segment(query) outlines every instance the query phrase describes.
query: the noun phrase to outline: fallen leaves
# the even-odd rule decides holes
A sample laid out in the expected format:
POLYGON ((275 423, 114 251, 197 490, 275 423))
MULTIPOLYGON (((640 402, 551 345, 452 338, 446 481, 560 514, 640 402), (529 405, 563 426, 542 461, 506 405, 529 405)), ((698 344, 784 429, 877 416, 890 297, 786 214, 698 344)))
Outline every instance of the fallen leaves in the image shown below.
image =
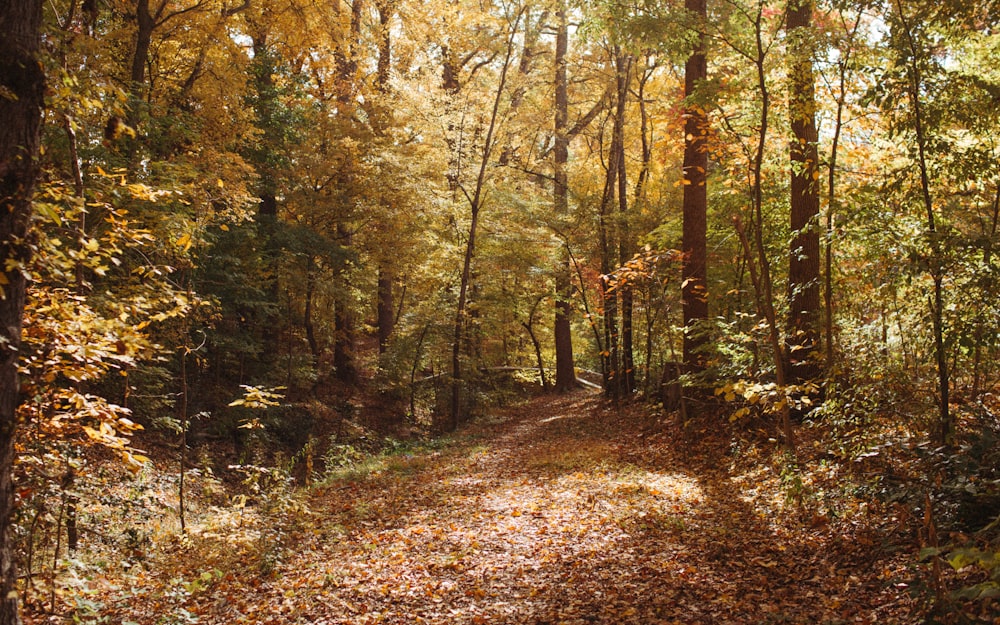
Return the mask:
MULTIPOLYGON (((901 591, 886 592, 891 565, 852 562, 847 540, 838 542, 828 523, 795 525, 768 506, 774 496, 761 481, 758 494, 748 495, 743 481, 690 456, 667 437, 636 437, 628 414, 613 413, 592 395, 541 399, 467 431, 468 443, 461 442, 415 465, 415 471, 387 472, 339 487, 335 484, 315 491, 310 524, 298 531, 270 579, 238 563, 239 554, 229 553, 198 563, 199 571, 226 570, 224 577, 190 572, 185 579, 203 581, 203 587, 171 597, 164 586, 145 589, 142 601, 155 597, 166 614, 185 610, 202 624, 261 623, 372 624, 379 623, 588 625, 592 624, 900 622, 879 607, 898 598, 901 591)), ((108 596, 118 618, 141 622, 142 606, 108 596)), ((158 563, 165 568, 182 565, 165 557, 158 563)), ((198 538, 211 543, 225 540, 218 534, 198 538)))

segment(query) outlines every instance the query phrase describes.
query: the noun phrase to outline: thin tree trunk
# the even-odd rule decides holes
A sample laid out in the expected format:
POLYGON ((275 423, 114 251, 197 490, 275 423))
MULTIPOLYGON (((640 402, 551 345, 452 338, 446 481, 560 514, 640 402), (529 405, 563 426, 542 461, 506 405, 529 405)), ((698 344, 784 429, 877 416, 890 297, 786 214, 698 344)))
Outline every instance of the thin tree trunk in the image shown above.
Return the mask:
POLYGON ((541 344, 534 330, 534 325, 535 315, 539 306, 543 300, 540 298, 534 304, 529 314, 527 322, 522 322, 522 325, 528 333, 534 349, 542 387, 544 391, 548 391, 549 387, 544 366, 544 361, 542 355, 541 344))
POLYGON ((320 352, 315 330, 313 318, 313 306, 316 280, 315 273, 315 263, 314 258, 310 257, 307 265, 305 299, 303 319, 303 324, 312 357, 314 369, 318 369, 319 364, 320 352))
MULTIPOLYGON (((341 271, 341 278, 343 284, 340 289, 341 296, 337 298, 334 319, 335 330, 333 362, 337 379, 348 384, 353 384, 357 379, 357 370, 355 362, 355 324, 354 315, 346 295, 348 278, 345 271, 341 271)), ((338 235, 345 247, 350 247, 352 240, 352 234, 345 223, 341 222, 337 226, 338 235)))
POLYGON ((395 306, 393 294, 393 286, 394 282, 391 270, 386 262, 379 269, 377 289, 378 293, 377 310, 377 323, 379 354, 385 353, 388 346, 390 337, 394 329, 395 319, 395 306))
POLYGON ((481 209, 487 171, 493 148, 494 136, 499 119, 499 111, 514 48, 514 41, 523 8, 511 26, 503 65, 493 104, 490 120, 483 147, 475 188, 471 195, 463 188, 462 190, 469 202, 471 218, 461 274, 459 296, 457 305, 452 348, 452 369, 451 418, 449 426, 452 431, 457 429, 461 413, 462 385, 461 351, 466 314, 466 310, 479 216, 481 209))
POLYGON ((75 491, 76 474, 74 469, 71 465, 64 474, 62 482, 62 489, 66 514, 67 547, 68 551, 71 555, 75 553, 78 547, 79 538, 78 515, 78 497, 75 491))
POLYGON ((613 242, 613 216, 612 211, 616 189, 617 172, 619 163, 615 141, 616 133, 613 132, 608 162, 604 191, 600 207, 599 222, 599 240, 601 252, 601 293, 603 313, 603 328, 605 349, 602 353, 602 372, 605 394, 610 398, 615 399, 619 398, 619 341, 617 315, 617 294, 611 285, 613 242))
POLYGON ((918 62, 919 52, 900 0, 895 0, 896 7, 911 52, 911 64, 908 70, 910 85, 909 97, 914 116, 914 130, 916 138, 922 200, 925 208, 926 222, 931 249, 930 268, 929 272, 933 281, 933 292, 929 306, 932 319, 933 335, 938 378, 939 408, 938 424, 934 435, 936 442, 942 445, 951 445, 954 435, 954 424, 950 413, 949 398, 950 385, 945 344, 943 281, 944 268, 940 241, 937 236, 936 219, 930 185, 927 152, 927 138, 923 116, 923 107, 920 96, 924 84, 918 62))
MULTIPOLYGON (((771 97, 766 80, 765 62, 766 54, 762 32, 762 5, 760 5, 755 26, 756 55, 754 59, 761 107, 758 139, 752 162, 751 209, 754 222, 754 241, 759 268, 753 259, 753 251, 743 223, 739 217, 734 221, 747 262, 747 266, 755 291, 759 311, 769 325, 769 339, 775 371, 775 380, 779 393, 785 394, 787 382, 785 367, 786 362, 774 304, 773 285, 769 261, 763 239, 763 198, 762 173, 768 129, 771 97)), ((792 426, 789 402, 782 396, 779 418, 779 426, 783 434, 785 447, 794 454, 795 448, 794 432, 792 426)))
MULTIPOLYGON (((24 266, 30 261, 31 247, 25 243, 30 220, 31 201, 38 172, 39 131, 44 100, 45 79, 38 56, 43 3, 36 0, 0 0, 0 88, 6 95, 0 98, 0 178, 0 261, 24 266)), ((22 272, 17 268, 3 273, 2 296, 0 300, 0 340, 4 347, 0 352, 0 625, 21 625, 16 585, 17 573, 12 541, 14 502, 13 470, 17 429, 17 408, 20 402, 18 372, 26 281, 22 272)))
POLYGON ((826 218, 826 236, 824 289, 826 366, 828 370, 833 366, 836 351, 835 328, 835 308, 833 284, 833 256, 836 214, 839 208, 839 201, 836 195, 837 160, 839 155, 839 142, 843 127, 843 116, 846 100, 847 73, 853 50, 853 44, 862 20, 860 13, 851 31, 849 42, 841 51, 842 57, 838 63, 839 89, 836 102, 836 113, 829 162, 828 181, 828 204, 826 218))
MULTIPOLYGON (((619 137, 613 143, 618 148, 615 156, 618 160, 618 220, 619 266, 623 266, 631 259, 633 252, 628 216, 628 191, 624 133, 629 84, 633 59, 629 54, 619 53, 616 59, 617 72, 616 77, 618 96, 615 124, 615 131, 619 137)), ((631 281, 618 284, 618 292, 621 303, 621 349, 620 396, 630 397, 635 390, 634 354, 633 345, 633 287, 631 281)))

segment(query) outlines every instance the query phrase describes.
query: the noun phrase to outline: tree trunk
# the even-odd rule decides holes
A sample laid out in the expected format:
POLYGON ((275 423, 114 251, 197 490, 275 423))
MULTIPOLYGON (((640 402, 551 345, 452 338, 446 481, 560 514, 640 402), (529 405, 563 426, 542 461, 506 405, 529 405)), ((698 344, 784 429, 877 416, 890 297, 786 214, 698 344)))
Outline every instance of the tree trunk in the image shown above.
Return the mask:
POLYGON ((792 238, 790 251, 788 289, 789 309, 787 348, 789 382, 796 385, 818 374, 817 357, 821 314, 820 291, 819 175, 818 168, 817 133, 815 122, 815 89, 813 76, 811 30, 813 0, 791 0, 788 9, 786 27, 789 44, 789 113, 793 139, 790 145, 791 176, 790 215, 792 238))
MULTIPOLYGON (((767 84, 765 64, 767 51, 763 41, 762 9, 758 12, 755 28, 756 56, 754 60, 761 105, 758 139, 752 162, 752 186, 751 208, 754 221, 754 239, 759 265, 759 274, 754 262, 750 244, 741 221, 737 216, 736 226, 747 261, 747 265, 756 293, 759 312, 768 323, 770 345, 775 369, 775 381, 780 392, 784 394, 787 381, 785 364, 786 360, 777 322, 770 265, 763 239, 764 218, 763 213, 763 192, 762 173, 769 126, 769 115, 771 96, 767 84)), ((788 401, 783 401, 780 412, 779 425, 783 435, 785 447, 794 455, 796 446, 788 401)))
POLYGON ((19 267, 29 262, 31 250, 25 243, 31 213, 31 200, 38 171, 36 159, 39 146, 39 131, 44 100, 45 80, 38 57, 42 3, 35 0, 0 0, 0 90, 7 94, 0 98, 0 188, 0 257, 3 261, 3 296, 0 300, 0 397, 0 625, 20 625, 20 619, 16 586, 17 575, 12 542, 12 519, 14 508, 13 470, 19 398, 18 363, 26 286, 25 278, 19 267), (6 271, 7 263, 14 263, 19 266, 6 271))
MULTIPOLYGON (((628 196, 624 133, 628 93, 633 57, 624 53, 618 53, 616 60, 617 70, 616 74, 617 102, 614 128, 618 138, 613 143, 617 150, 614 158, 618 158, 618 175, 617 179, 619 266, 623 266, 631 259, 633 252, 628 217, 628 196)), ((631 282, 620 282, 617 289, 620 299, 621 321, 621 347, 620 396, 629 397, 635 390, 633 335, 633 287, 631 282)))
POLYGON ((536 301, 531 310, 527 321, 521 323, 528 333, 534 349, 543 392, 548 391, 549 387, 548 380, 545 372, 544 361, 541 348, 541 343, 534 330, 535 316, 538 308, 542 301, 541 298, 536 301))
POLYGON ((862 15, 860 11, 850 32, 849 43, 841 49, 841 58, 838 62, 838 93, 836 101, 836 113, 829 157, 827 187, 828 200, 825 228, 826 241, 824 262, 825 352, 826 358, 825 365, 828 373, 834 365, 836 340, 835 339, 835 310, 833 276, 833 264, 835 233, 835 222, 839 204, 836 192, 837 165, 839 152, 839 144, 844 124, 843 118, 847 95, 847 75, 853 52, 853 44, 862 22, 862 15))
MULTIPOLYGON (((390 258, 384 258, 379 262, 377 289, 377 329, 379 354, 385 354, 395 323, 393 288, 394 264, 390 258)), ((382 95, 387 96, 389 92, 389 84, 391 65, 391 33, 390 22, 393 14, 394 2, 387 0, 380 0, 375 3, 379 21, 376 85, 382 95)))
MULTIPOLYGON (((341 283, 335 311, 334 365, 336 378, 349 385, 357 381, 357 369, 355 361, 355 346, 356 340, 355 317, 352 303, 347 295, 349 288, 347 271, 341 271, 341 283)), ((353 100, 356 88, 355 79, 357 64, 355 53, 360 40, 361 19, 365 8, 363 0, 355 0, 351 4, 350 34, 341 42, 334 54, 338 72, 337 100, 347 112, 354 107, 353 100)), ((354 156, 347 152, 344 165, 337 174, 338 185, 346 191, 347 198, 344 202, 344 220, 338 221, 336 229, 338 239, 345 248, 351 248, 353 234, 346 220, 350 218, 352 211, 350 188, 354 183, 354 156)))
MULTIPOLYGON (((553 202, 554 213, 559 219, 568 216, 568 180, 566 168, 568 161, 569 137, 567 133, 568 119, 568 86, 566 57, 568 49, 568 29, 565 0, 561 0, 558 8, 555 59, 555 126, 553 202)), ((556 360, 556 374, 555 387, 558 392, 566 392, 576 387, 575 366, 573 352, 571 323, 572 303, 571 270, 568 250, 563 247, 555 274, 555 318, 554 329, 556 360)))
MULTIPOLYGON (((354 316, 351 304, 346 294, 349 290, 348 277, 345 272, 341 272, 342 283, 338 289, 341 296, 337 298, 334 319, 335 329, 333 362, 337 379, 348 384, 352 384, 357 381, 357 370, 354 357, 355 347, 355 329, 354 316)), ((345 247, 350 247, 352 236, 346 225, 342 222, 337 225, 338 236, 345 247)))
POLYGON ((313 306, 316 280, 315 273, 315 263, 314 259, 310 257, 307 264, 306 281, 305 300, 303 318, 303 324, 313 363, 313 369, 318 371, 320 355, 320 351, 316 335, 313 317, 313 306))
POLYGON ((697 18, 699 32, 695 46, 685 65, 685 145, 683 161, 682 306, 684 328, 683 360, 688 370, 700 370, 705 364, 705 355, 699 352, 705 341, 702 331, 693 331, 698 323, 708 318, 707 264, 707 179, 708 155, 706 141, 708 130, 708 120, 705 107, 693 100, 700 85, 707 77, 706 40, 702 25, 707 18, 706 0, 685 0, 685 8, 697 18))
MULTIPOLYGON (((133 100, 133 107, 142 100, 142 94, 145 84, 145 74, 152 37, 156 24, 149 6, 149 0, 138 0, 136 4, 136 41, 131 62, 130 75, 130 94, 133 100)), ((136 109, 130 111, 130 121, 135 121, 136 109)))
POLYGON ((461 365, 461 348, 463 340, 468 296, 472 272, 472 262, 475 250, 475 242, 488 167, 494 146, 494 137, 500 118, 500 106, 506 85, 507 76, 514 50, 514 42, 521 13, 519 13, 510 30, 506 48, 506 53, 493 103, 488 129, 484 140, 475 187, 471 195, 463 188, 469 202, 471 217, 460 282, 459 296, 456 311, 452 350, 452 374, 450 430, 457 429, 461 414, 463 375, 461 365))
POLYGON ((944 271, 941 244, 938 236, 930 182, 927 149, 928 139, 925 126, 923 105, 921 95, 924 85, 919 63, 920 52, 900 0, 896 0, 895 4, 909 49, 910 55, 908 71, 910 104, 912 108, 921 186, 921 194, 925 210, 927 230, 931 251, 929 262, 929 272, 934 285, 932 297, 929 302, 937 368, 939 403, 938 423, 933 436, 938 444, 948 446, 954 442, 954 424, 949 405, 950 384, 945 343, 943 276, 944 271))
POLYGON ((387 263, 379 267, 377 292, 378 290, 377 313, 377 329, 379 349, 379 353, 385 353, 395 324, 395 309, 393 293, 393 285, 394 281, 387 263))

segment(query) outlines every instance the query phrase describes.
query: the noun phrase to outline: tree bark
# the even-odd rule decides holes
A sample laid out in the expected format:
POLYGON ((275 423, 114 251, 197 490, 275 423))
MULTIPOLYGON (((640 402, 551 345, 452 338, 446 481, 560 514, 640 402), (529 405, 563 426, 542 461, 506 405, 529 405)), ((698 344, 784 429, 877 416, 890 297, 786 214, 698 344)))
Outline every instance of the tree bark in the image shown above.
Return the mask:
POLYGON ((320 351, 313 318, 313 306, 316 280, 315 271, 316 271, 314 258, 310 257, 307 264, 305 299, 303 318, 303 323, 307 340, 312 358, 314 369, 318 369, 320 357, 320 351))
MULTIPOLYGON (((132 58, 130 72, 130 93, 134 102, 133 107, 142 99, 142 91, 145 85, 145 75, 152 35, 156 25, 155 19, 150 10, 149 0, 138 0, 136 6, 136 23, 137 27, 136 42, 132 58)), ((130 113, 130 121, 136 121, 133 116, 137 113, 134 108, 130 113)))
POLYGON ((815 121, 815 93, 810 32, 813 7, 813 0, 790 0, 787 15, 786 28, 789 44, 789 113, 793 139, 790 145, 791 176, 790 197, 790 217, 792 237, 789 259, 788 297, 789 303, 788 335, 786 351, 789 363, 788 378, 793 385, 817 376, 819 368, 816 361, 821 317, 820 282, 819 182, 817 136, 815 121))
MULTIPOLYGON (((346 271, 341 271, 342 283, 336 303, 335 317, 334 362, 336 379, 351 385, 357 381, 357 367, 355 361, 355 351, 356 335, 354 310, 348 296, 348 276, 346 271)), ((356 48, 359 44, 362 15, 365 9, 364 0, 355 0, 351 4, 351 13, 349 33, 336 49, 335 57, 338 73, 337 99, 346 112, 353 108, 353 98, 357 87, 355 77, 357 71, 356 48)), ((344 209, 345 218, 337 223, 337 238, 345 248, 351 248, 353 235, 347 221, 352 211, 350 189, 354 182, 354 156, 348 152, 345 156, 345 163, 337 175, 339 185, 347 191, 344 209)))
MULTIPOLYGON (((357 369, 354 356, 355 348, 355 325, 354 314, 347 293, 349 289, 347 271, 341 271, 341 278, 342 284, 339 290, 340 294, 335 303, 336 307, 334 317, 335 332, 333 361, 336 378, 344 383, 351 384, 357 381, 357 369)), ((340 222, 337 226, 338 237, 344 247, 349 248, 352 244, 352 234, 346 224, 340 222)))
POLYGON ((602 352, 602 379, 605 395, 610 398, 617 399, 619 395, 619 347, 617 294, 612 287, 613 258, 614 242, 613 213, 619 160, 615 143, 618 134, 613 130, 607 165, 606 178, 599 212, 599 239, 601 254, 601 274, 600 285, 603 319, 603 334, 605 348, 602 352))
POLYGON ((685 64, 685 146, 683 159, 682 308, 684 328, 683 360, 688 370, 700 370, 704 366, 705 358, 700 349, 705 341, 703 333, 695 330, 698 323, 708 319, 707 263, 707 188, 706 184, 708 161, 707 143, 708 121, 705 107, 694 100, 699 86, 707 77, 706 38, 702 26, 707 17, 706 0, 685 0, 685 7, 697 21, 699 32, 694 49, 685 64))
POLYGON ((0 250, 3 296, 0 300, 0 625, 17 625, 21 623, 16 585, 17 575, 12 540, 14 501, 13 470, 19 398, 18 364, 26 287, 26 281, 20 267, 30 261, 31 247, 27 241, 32 196, 38 172, 39 132, 44 101, 45 79, 38 57, 43 3, 37 0, 0 0, 0 90, 7 95, 0 97, 0 188, 0 250))
MULTIPOLYGON (((384 258, 379 262, 377 288, 377 329, 379 354, 385 353, 395 325, 393 286, 394 282, 394 263, 388 258, 384 258)), ((394 3, 386 0, 380 0, 376 5, 379 21, 376 85, 382 96, 388 96, 391 65, 391 33, 390 24, 394 3)))
MULTIPOLYGON (((568 24, 566 15, 565 0, 561 0, 558 8, 555 56, 555 118, 553 207, 556 218, 565 218, 569 213, 567 168, 570 138, 567 132, 568 120, 568 85, 566 56, 568 51, 568 24)), ((571 269, 568 251, 565 246, 561 250, 555 277, 555 313, 554 332, 556 356, 556 372, 555 389, 559 392, 567 392, 576 387, 575 366, 573 352, 571 323, 572 305, 571 269)))
MULTIPOLYGON (((629 54, 619 53, 616 59, 617 104, 616 108, 615 131, 619 137, 613 143, 616 147, 616 153, 614 157, 618 159, 618 179, 617 177, 619 266, 624 266, 631 258, 633 253, 628 216, 628 191, 624 133, 629 84, 633 59, 629 54)), ((628 398, 635 390, 634 354, 633 343, 633 287, 631 282, 620 282, 617 289, 620 299, 621 321, 621 349, 620 394, 628 398)))
POLYGON ((380 354, 386 351, 390 337, 394 329, 395 319, 395 308, 393 292, 393 278, 387 265, 383 265, 379 270, 378 280, 377 327, 379 350, 380 354))

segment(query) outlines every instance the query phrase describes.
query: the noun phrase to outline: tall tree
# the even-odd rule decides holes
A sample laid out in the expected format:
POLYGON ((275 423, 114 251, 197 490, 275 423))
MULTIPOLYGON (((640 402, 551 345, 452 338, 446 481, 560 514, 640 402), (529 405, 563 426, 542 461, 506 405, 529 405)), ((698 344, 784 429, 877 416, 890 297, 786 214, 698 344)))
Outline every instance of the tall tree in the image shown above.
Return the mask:
MULTIPOLYGON (((555 102, 553 208, 556 216, 561 218, 569 213, 567 167, 569 151, 567 58, 569 35, 565 0, 559 0, 557 14, 555 56, 555 102)), ((563 246, 555 276, 555 320, 554 327, 556 358, 556 372, 555 389, 561 393, 574 389, 576 383, 571 324, 572 298, 570 258, 567 247, 563 246)))
POLYGON ((16 411, 19 401, 18 364, 25 297, 26 281, 22 267, 30 259, 31 249, 27 236, 31 211, 31 199, 38 171, 37 158, 42 108, 44 104, 45 80, 39 57, 42 4, 39 0, 0 0, 0 119, 4 120, 0 127, 0 258, 4 263, 0 277, 4 294, 0 302, 0 441, 0 625, 18 625, 20 621, 16 588, 17 573, 12 547, 12 517, 14 509, 14 493, 12 477, 17 427, 16 411))
POLYGON ((913 137, 916 144, 916 162, 919 174, 920 199, 925 213, 926 235, 930 249, 926 263, 933 285, 933 295, 929 302, 937 370, 938 394, 938 423, 933 434, 936 442, 943 445, 951 445, 954 435, 954 423, 949 404, 950 386, 947 349, 945 344, 944 293, 945 265, 944 252, 938 228, 938 218, 935 212, 930 173, 930 144, 933 138, 926 117, 926 107, 922 97, 927 87, 925 73, 932 64, 931 54, 919 39, 918 28, 912 23, 913 19, 906 11, 900 0, 895 0, 893 7, 893 30, 900 67, 905 74, 905 92, 910 109, 913 137))
POLYGON ((708 318, 707 267, 707 185, 708 152, 706 142, 709 125, 706 110, 696 97, 700 85, 707 78, 706 35, 704 25, 707 18, 706 0, 685 0, 685 7, 693 20, 693 26, 697 31, 694 47, 685 64, 685 128, 683 165, 682 304, 684 328, 683 360, 687 369, 698 370, 704 365, 704 357, 699 348, 704 344, 704 335, 697 327, 698 323, 708 318))
MULTIPOLYGON (((353 110, 357 87, 358 53, 364 4, 363 0, 354 0, 350 6, 350 24, 342 41, 337 42, 336 55, 338 78, 337 101, 345 113, 353 110)), ((335 333, 333 362, 337 378, 344 382, 353 383, 357 377, 357 369, 355 361, 355 318, 351 302, 348 296, 349 290, 345 284, 339 291, 334 318, 335 333)), ((345 161, 339 175, 338 186, 348 190, 354 183, 355 158, 351 152, 345 152, 345 161)), ((350 214, 352 206, 347 205, 345 209, 345 219, 337 223, 338 242, 349 249, 352 245, 353 230, 346 220, 346 214, 350 214)), ((349 193, 344 193, 345 204, 350 204, 352 199, 349 193)), ((334 9, 338 14, 341 9, 339 1, 334 3, 334 9)), ((347 272, 343 271, 343 280, 347 282, 347 272)))
POLYGON ((813 0, 789 0, 786 22, 789 66, 789 117, 793 135, 790 145, 791 175, 790 196, 790 220, 792 235, 789 263, 788 293, 789 305, 787 352, 789 360, 788 381, 794 384, 815 376, 817 370, 816 361, 821 317, 820 282, 819 182, 815 90, 812 59, 814 38, 811 33, 813 0))
POLYGON ((613 273, 620 259, 616 257, 616 240, 621 241, 620 221, 615 212, 621 208, 615 203, 619 193, 619 179, 624 177, 624 172, 620 171, 623 164, 624 121, 627 90, 620 87, 623 81, 623 54, 617 44, 610 49, 610 63, 615 71, 613 92, 616 105, 611 115, 612 129, 608 151, 604 185, 599 211, 599 238, 601 258, 601 285, 603 309, 604 347, 602 354, 602 370, 605 395, 616 400, 622 395, 623 372, 621 364, 621 337, 618 319, 619 313, 618 290, 613 280, 613 273))
MULTIPOLYGON (((488 169, 496 142, 495 137, 498 125, 501 121, 501 104, 505 91, 508 74, 514 54, 515 40, 524 10, 523 6, 510 21, 505 53, 500 72, 487 128, 480 156, 478 172, 471 192, 459 183, 459 187, 469 204, 470 220, 460 280, 451 353, 452 365, 451 421, 449 427, 453 430, 457 428, 461 414, 462 404, 463 371, 461 364, 461 353, 465 332, 469 294, 472 283, 472 265, 476 250, 476 238, 485 191, 488 169)), ((445 88, 450 91, 446 83, 445 88)))
MULTIPOLYGON (((617 101, 615 125, 615 131, 619 136, 617 142, 613 142, 617 150, 611 157, 618 159, 618 169, 617 191, 618 197, 619 267, 623 267, 631 259, 634 249, 629 226, 626 154, 624 132, 633 58, 630 54, 621 51, 615 56, 617 101)), ((620 281, 617 289, 621 304, 621 355, 619 389, 622 396, 630 396, 635 390, 635 374, 633 340, 633 287, 631 281, 620 281)))
MULTIPOLYGON (((377 286, 377 333, 380 353, 384 353, 395 325, 395 309, 393 292, 395 272, 395 267, 389 258, 382 258, 379 264, 377 286)), ((395 3, 391 0, 380 0, 375 3, 378 19, 377 44, 378 50, 376 86, 381 96, 385 97, 389 95, 389 85, 392 57, 391 21, 395 3)))

